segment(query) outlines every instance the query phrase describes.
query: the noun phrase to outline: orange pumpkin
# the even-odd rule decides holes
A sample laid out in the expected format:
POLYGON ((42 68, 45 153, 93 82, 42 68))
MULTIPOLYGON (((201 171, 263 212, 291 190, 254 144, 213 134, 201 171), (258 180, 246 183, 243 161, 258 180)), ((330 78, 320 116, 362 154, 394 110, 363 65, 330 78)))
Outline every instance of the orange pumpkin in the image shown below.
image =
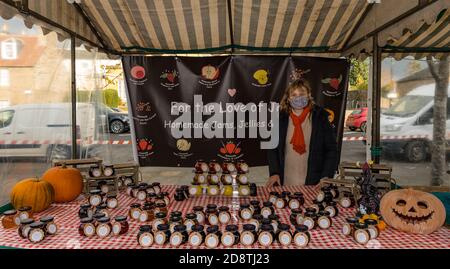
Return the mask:
POLYGON ((66 167, 60 166, 62 167, 57 166, 47 170, 42 177, 42 179, 50 183, 53 187, 55 191, 55 202, 59 203, 64 202, 69 202, 77 198, 81 194, 83 187, 83 179, 81 174, 79 170, 74 168, 66 167))
POLYGON ((54 199, 54 190, 51 184, 45 181, 34 178, 27 178, 17 183, 13 188, 10 195, 11 203, 16 209, 25 206, 31 206, 33 212, 40 212, 46 209, 50 206, 54 199))

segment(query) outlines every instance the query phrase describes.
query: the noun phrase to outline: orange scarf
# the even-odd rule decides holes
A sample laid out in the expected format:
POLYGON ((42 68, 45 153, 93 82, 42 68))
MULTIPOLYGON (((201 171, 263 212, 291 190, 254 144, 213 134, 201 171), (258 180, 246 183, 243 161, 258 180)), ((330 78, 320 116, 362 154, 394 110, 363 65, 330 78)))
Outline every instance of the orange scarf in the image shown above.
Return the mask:
POLYGON ((305 153, 306 153, 306 147, 304 139, 304 134, 301 126, 304 121, 308 115, 311 109, 309 106, 303 109, 302 113, 298 116, 296 115, 292 112, 290 113, 290 117, 292 120, 295 128, 294 131, 293 135, 291 139, 290 144, 293 144, 293 149, 301 155, 305 153))

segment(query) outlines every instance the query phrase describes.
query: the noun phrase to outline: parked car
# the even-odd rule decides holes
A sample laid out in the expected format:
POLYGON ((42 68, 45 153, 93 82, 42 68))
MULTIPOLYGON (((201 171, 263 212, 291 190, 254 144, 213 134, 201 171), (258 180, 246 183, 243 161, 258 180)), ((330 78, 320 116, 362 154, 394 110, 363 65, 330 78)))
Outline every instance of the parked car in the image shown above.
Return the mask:
POLYGON ((368 109, 367 107, 363 107, 365 108, 358 109, 353 111, 347 118, 345 124, 351 131, 356 131, 354 130, 359 129, 363 132, 367 132, 366 131, 367 113, 368 109))
MULTIPOLYGON (((71 157, 71 145, 67 145, 67 141, 71 141, 72 128, 71 121, 71 103, 51 103, 49 104, 27 104, 8 107, 0 110, 0 141, 10 141, 0 145, 0 157, 35 157, 44 158, 48 161, 55 159, 66 159, 71 157)), ((95 132, 95 106, 85 103, 77 103, 77 139, 90 140, 94 138, 95 132)), ((80 145, 77 152, 81 152, 84 150, 80 145)))
MULTIPOLYGON (((381 136, 391 136, 396 139, 385 139, 381 141, 382 151, 388 153, 399 155, 403 155, 409 162, 420 162, 425 160, 430 153, 430 148, 432 140, 433 130, 433 114, 434 100, 435 84, 428 84, 411 90, 408 94, 402 97, 391 107, 382 113, 380 119, 380 132, 381 136), (397 138, 402 135, 402 138, 397 138)), ((447 134, 447 152, 450 148, 448 146, 450 141, 448 134, 450 131, 450 85, 448 89, 447 110, 446 132, 447 134)))
POLYGON ((110 132, 115 134, 119 134, 123 133, 131 131, 130 130, 130 126, 128 113, 122 112, 119 109, 115 108, 111 108, 105 105, 101 104, 99 107, 100 113, 106 115, 108 120, 108 127, 110 132))

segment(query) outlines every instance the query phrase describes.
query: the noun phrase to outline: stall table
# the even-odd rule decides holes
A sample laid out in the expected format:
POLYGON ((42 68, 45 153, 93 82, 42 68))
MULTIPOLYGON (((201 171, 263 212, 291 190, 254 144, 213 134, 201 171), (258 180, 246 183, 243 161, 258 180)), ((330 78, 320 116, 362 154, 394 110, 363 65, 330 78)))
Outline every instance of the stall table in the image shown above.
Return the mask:
MULTIPOLYGON (((17 233, 17 229, 7 229, 0 228, 0 246, 17 248, 46 249, 70 249, 74 248, 85 249, 142 249, 137 240, 137 233, 141 223, 129 219, 130 228, 127 234, 118 237, 112 236, 102 239, 96 237, 88 238, 80 236, 78 232, 79 220, 78 215, 79 205, 86 201, 81 195, 76 201, 63 204, 54 204, 48 209, 34 216, 36 217, 50 215, 55 217, 55 221, 58 226, 58 231, 56 235, 46 237, 44 241, 34 244, 25 239, 20 238, 17 233)), ((362 248, 373 249, 403 249, 407 248, 422 249, 450 249, 450 230, 444 227, 429 235, 408 234, 389 228, 382 232, 376 240, 371 240, 367 245, 360 245, 351 238, 343 235, 341 229, 346 217, 353 216, 354 208, 345 209, 339 206, 339 215, 334 218, 332 227, 326 230, 318 228, 311 231, 311 243, 305 248, 316 249, 358 249, 362 248)), ((172 185, 162 186, 162 190, 170 193, 171 201, 169 205, 169 211, 181 211, 185 214, 191 211, 194 206, 199 205, 205 206, 210 203, 230 206, 232 215, 232 222, 242 227, 242 222, 237 216, 239 203, 256 199, 263 201, 268 200, 269 192, 273 190, 280 191, 285 190, 293 192, 299 191, 304 194, 307 206, 311 205, 319 187, 305 186, 281 187, 268 189, 264 187, 258 187, 258 197, 237 198, 220 196, 216 197, 204 196, 193 198, 180 202, 173 200, 173 194, 178 186, 172 185)), ((138 201, 128 196, 123 191, 118 195, 119 207, 111 211, 111 216, 127 215, 130 204, 138 201)), ((289 224, 289 215, 290 209, 276 209, 276 213, 280 216, 280 221, 289 224)), ((284 248, 278 243, 274 243, 271 247, 265 248, 256 243, 250 248, 275 249, 285 248, 296 249, 295 244, 284 248)), ((169 245, 161 246, 155 244, 150 248, 174 248, 169 245)), ((178 247, 182 249, 193 248, 186 244, 178 247)), ((244 245, 238 244, 235 249, 246 249, 244 245)), ((203 245, 197 248, 207 248, 203 245)), ((218 248, 224 248, 221 244, 218 248)))

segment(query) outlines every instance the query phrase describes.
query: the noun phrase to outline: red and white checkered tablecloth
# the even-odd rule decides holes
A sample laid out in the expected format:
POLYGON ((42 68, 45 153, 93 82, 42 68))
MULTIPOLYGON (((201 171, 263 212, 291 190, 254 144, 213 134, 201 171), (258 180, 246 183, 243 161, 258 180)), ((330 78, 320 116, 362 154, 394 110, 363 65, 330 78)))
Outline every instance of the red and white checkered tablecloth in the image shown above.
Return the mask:
MULTIPOLYGON (((54 204, 47 210, 34 216, 38 217, 48 215, 55 217, 55 221, 58 226, 58 231, 56 235, 46 237, 44 241, 34 244, 18 236, 17 229, 6 229, 0 228, 0 246, 37 249, 70 249, 74 248, 87 249, 142 249, 137 240, 137 234, 141 223, 129 219, 130 228, 127 234, 120 236, 111 236, 105 239, 95 238, 87 238, 79 235, 78 231, 79 223, 78 212, 80 203, 86 202, 81 195, 76 201, 64 204, 54 204)), ((357 243, 350 237, 345 236, 340 232, 346 217, 353 215, 354 209, 346 209, 339 207, 339 215, 334 218, 332 227, 326 230, 318 228, 310 231, 311 241, 307 248, 314 249, 358 249, 362 248, 371 249, 450 249, 450 230, 443 227, 439 230, 429 235, 421 235, 404 233, 390 228, 382 232, 376 240, 371 240, 367 245, 361 245, 357 243)), ((199 205, 205 206, 210 203, 230 206, 232 210, 232 222, 242 227, 242 222, 237 218, 238 207, 241 202, 256 199, 263 201, 268 200, 269 192, 273 190, 258 186, 258 197, 235 198, 218 196, 214 197, 204 196, 190 199, 182 202, 178 202, 172 199, 169 206, 169 211, 181 211, 185 214, 191 211, 194 206, 199 205)), ((307 207, 311 204, 316 195, 318 187, 302 186, 275 188, 276 191, 287 190, 292 192, 299 191, 304 194, 307 207)), ((128 213, 129 205, 137 200, 122 193, 118 196, 120 206, 112 211, 112 217, 119 215, 124 215, 128 213)), ((256 243, 248 249, 297 249, 295 245, 283 248, 278 242, 267 248, 263 247, 256 243)), ((276 209, 281 222, 289 224, 289 209, 276 209)), ((162 187, 163 191, 169 191, 171 199, 177 186, 168 185, 162 187)), ((155 244, 150 248, 173 248, 169 244, 161 247, 155 244)), ((178 247, 184 249, 191 249, 190 245, 186 244, 178 247)), ((233 249, 245 249, 243 245, 239 244, 233 249)), ((207 248, 203 245, 197 248, 207 248)), ((221 244, 218 248, 224 248, 221 244)))

